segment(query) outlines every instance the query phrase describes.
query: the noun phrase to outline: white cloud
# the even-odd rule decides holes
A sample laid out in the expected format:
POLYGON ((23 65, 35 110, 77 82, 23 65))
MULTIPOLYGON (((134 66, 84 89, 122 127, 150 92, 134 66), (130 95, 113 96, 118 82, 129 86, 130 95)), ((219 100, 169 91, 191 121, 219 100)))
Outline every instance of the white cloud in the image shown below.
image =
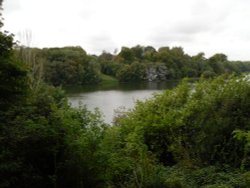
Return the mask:
POLYGON ((249 46, 250 38, 250 26, 247 21, 250 16, 250 1, 242 0, 138 0, 73 0, 69 1, 63 0, 4 0, 4 7, 5 29, 10 31, 16 34, 28 30, 32 31, 32 45, 40 47, 45 47, 73 45, 81 45, 87 52, 99 54, 104 50, 112 52, 116 48, 123 46, 146 45, 152 45, 157 48, 161 46, 172 46, 179 45, 183 47, 185 51, 191 54, 195 54, 201 51, 205 52, 208 56, 218 52, 227 54, 230 59, 235 59, 250 60, 249 46))

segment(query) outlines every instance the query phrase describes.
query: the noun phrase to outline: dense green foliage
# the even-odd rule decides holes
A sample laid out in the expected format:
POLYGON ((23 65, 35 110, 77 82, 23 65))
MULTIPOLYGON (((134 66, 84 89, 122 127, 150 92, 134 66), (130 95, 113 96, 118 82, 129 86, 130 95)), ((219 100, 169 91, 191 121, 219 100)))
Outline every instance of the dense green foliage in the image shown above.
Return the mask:
POLYGON ((1 153, 0 157, 1 163, 0 167, 1 181, 0 187, 33 187, 78 187, 98 185, 97 179, 99 168, 95 153, 99 146, 105 126, 99 119, 98 113, 96 114, 91 113, 84 108, 80 110, 75 110, 68 107, 60 90, 43 86, 37 94, 34 94, 27 99, 29 101, 18 108, 13 108, 4 113, 4 121, 1 121, 1 153))
POLYGON ((242 72, 250 71, 250 62, 240 62, 242 61, 233 62, 228 60, 226 55, 222 54, 216 54, 211 57, 207 59, 204 57, 204 53, 200 53, 194 56, 189 55, 184 53, 183 49, 179 47, 175 47, 171 48, 167 47, 162 47, 157 50, 150 46, 144 47, 139 45, 131 48, 123 47, 118 55, 113 55, 104 51, 97 59, 101 66, 101 71, 105 74, 115 76, 118 80, 122 82, 137 81, 162 81, 172 79, 178 79, 186 77, 198 77, 202 76, 207 77, 212 77, 223 74, 228 73, 234 73, 238 74, 242 72))
MULTIPOLYGON (((49 83, 56 85, 64 85, 94 83, 98 80, 99 68, 108 75, 117 76, 122 81, 140 80, 146 77, 144 70, 154 67, 168 66, 169 73, 167 78, 177 78, 188 75, 209 77, 233 70, 237 73, 247 70, 244 62, 230 63, 224 54, 218 54, 206 60, 201 53, 195 57, 187 57, 180 48, 162 48, 157 51, 150 47, 142 48, 138 46, 130 49, 125 47, 116 57, 109 54, 103 54, 99 57, 88 56, 81 48, 75 47, 44 49, 35 49, 21 48, 14 50, 13 35, 0 31, 0 188, 7 188, 18 187, 22 188, 67 187, 77 188, 90 187, 149 187, 161 188, 226 187, 245 188, 250 187, 250 84, 248 76, 233 76, 225 75, 212 80, 202 79, 195 83, 189 83, 185 80, 176 88, 155 96, 145 102, 138 102, 135 108, 131 111, 122 113, 116 118, 113 126, 109 126, 103 123, 99 111, 91 112, 84 107, 74 109, 70 107, 62 90, 44 83, 42 77, 49 83), (190 63, 190 58, 195 68, 191 69, 182 63, 190 63), (144 60, 150 62, 144 64, 144 60), (96 66, 100 63, 101 67, 96 66)), ((99 75, 107 82, 115 82, 114 77, 99 75)))
POLYGON ((0 32, 0 132, 0 187, 23 187, 27 188, 36 187, 98 187, 103 183, 99 177, 102 167, 102 162, 98 156, 100 145, 106 126, 102 121, 98 112, 92 113, 88 111, 85 107, 77 110, 71 108, 68 104, 63 91, 59 88, 44 85, 34 73, 40 69, 35 70, 36 66, 29 59, 34 56, 26 56, 28 61, 24 64, 15 54, 13 49, 14 43, 11 34, 0 32))
POLYGON ((103 75, 111 76, 121 82, 142 81, 161 81, 179 79, 186 77, 196 78, 201 76, 208 78, 223 74, 228 74, 233 73, 238 74, 250 71, 250 62, 240 62, 242 61, 233 62, 228 60, 226 55, 222 54, 216 54, 206 60, 203 53, 192 56, 185 54, 182 48, 178 47, 168 48, 170 47, 163 47, 156 50, 152 47, 135 46, 131 48, 123 47, 120 52, 116 55, 104 52, 99 56, 93 56, 89 55, 80 47, 49 48, 41 49, 20 47, 16 49, 17 56, 32 67, 33 74, 46 82, 55 86, 79 86, 89 84, 98 84, 102 82, 106 84, 103 75))
POLYGON ((66 86, 92 84, 96 84, 100 82, 100 73, 99 68, 94 57, 87 55, 85 51, 80 47, 73 47, 55 48, 35 49, 22 47, 18 49, 17 48, 16 52, 20 58, 25 62, 31 65, 33 71, 36 71, 35 74, 40 74, 44 81, 55 86, 59 86, 61 85, 66 86))
POLYGON ((250 101, 250 83, 243 78, 233 77, 221 77, 211 81, 202 80, 197 83, 191 85, 185 81, 176 88, 159 95, 145 102, 138 102, 134 110, 130 111, 116 120, 116 125, 108 130, 104 139, 102 148, 108 156, 108 167, 106 173, 111 185, 115 187, 197 187, 205 186, 210 187, 249 187, 249 171, 250 167, 249 146, 250 113, 249 109, 250 101))

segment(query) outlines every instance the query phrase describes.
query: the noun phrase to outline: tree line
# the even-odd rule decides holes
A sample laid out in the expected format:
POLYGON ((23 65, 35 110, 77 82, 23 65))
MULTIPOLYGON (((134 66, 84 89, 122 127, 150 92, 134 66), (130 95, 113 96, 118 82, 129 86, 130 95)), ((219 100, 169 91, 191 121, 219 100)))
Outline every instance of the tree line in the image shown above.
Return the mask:
POLYGON ((233 73, 238 74, 250 71, 250 61, 229 61, 225 54, 216 54, 206 59, 204 53, 198 53, 197 55, 191 56, 185 53, 181 47, 175 47, 171 48, 167 47, 162 47, 157 50, 150 46, 145 47, 137 45, 137 46, 131 48, 123 47, 119 53, 115 55, 110 53, 104 52, 100 56, 86 54, 88 53, 80 47, 46 48, 42 49, 23 47, 17 47, 15 52, 20 59, 31 64, 36 71, 35 74, 39 75, 47 83, 56 86, 60 85, 65 86, 96 84, 102 83, 102 75, 107 75, 112 77, 121 82, 144 81, 164 81, 168 80, 181 79, 186 77, 193 78, 203 77, 208 78, 223 74, 229 74, 233 73))
POLYGON ((179 47, 162 47, 157 50, 151 46, 142 46, 138 45, 131 48, 123 47, 117 55, 113 55, 109 53, 103 52, 99 57, 99 61, 101 65, 101 71, 106 74, 114 76, 120 81, 144 81, 142 80, 151 81, 161 81, 168 80, 185 78, 186 77, 195 78, 203 76, 208 78, 227 73, 234 73, 238 74, 242 72, 246 72, 250 70, 250 62, 234 61, 229 61, 225 54, 216 54, 212 56, 207 59, 204 53, 198 53, 197 55, 191 56, 184 52, 183 48, 179 47), (153 74, 151 79, 150 77, 150 73, 153 74))

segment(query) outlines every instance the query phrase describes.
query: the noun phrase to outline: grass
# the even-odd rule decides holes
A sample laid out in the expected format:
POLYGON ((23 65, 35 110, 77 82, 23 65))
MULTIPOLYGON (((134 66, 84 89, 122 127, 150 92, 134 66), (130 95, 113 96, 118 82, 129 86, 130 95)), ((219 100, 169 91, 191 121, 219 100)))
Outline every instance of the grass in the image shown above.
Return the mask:
POLYGON ((111 76, 103 74, 100 75, 101 79, 101 84, 104 85, 117 85, 119 83, 117 79, 111 76))

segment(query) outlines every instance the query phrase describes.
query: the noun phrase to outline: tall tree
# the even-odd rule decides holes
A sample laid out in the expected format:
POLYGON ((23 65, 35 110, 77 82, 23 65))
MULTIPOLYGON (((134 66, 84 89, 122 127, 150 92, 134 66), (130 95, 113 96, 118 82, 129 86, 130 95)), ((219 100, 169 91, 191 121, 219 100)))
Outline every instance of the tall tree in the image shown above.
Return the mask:
MULTIPOLYGON (((18 102, 20 98, 21 97, 25 94, 27 86, 27 72, 23 64, 18 61, 14 56, 13 51, 13 46, 14 44, 13 39, 13 35, 8 33, 9 32, 4 32, 0 31, 0 108, 1 110, 5 110, 8 106, 14 102, 18 102)), ((0 26, 4 25, 1 21, 1 14, 0 16, 0 26)), ((0 1, 0 5, 1 7, 3 1, 2 0, 0 1)))

